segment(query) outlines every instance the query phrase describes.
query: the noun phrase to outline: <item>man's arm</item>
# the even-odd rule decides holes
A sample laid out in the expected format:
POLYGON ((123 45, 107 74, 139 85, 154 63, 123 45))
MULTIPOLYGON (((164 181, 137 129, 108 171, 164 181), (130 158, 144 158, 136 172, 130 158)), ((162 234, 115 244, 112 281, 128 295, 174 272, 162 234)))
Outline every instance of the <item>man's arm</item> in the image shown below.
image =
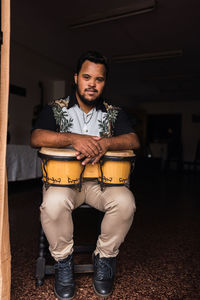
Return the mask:
MULTIPOLYGON (((105 151, 112 150, 129 150, 138 149, 140 146, 139 140, 136 134, 134 133, 127 133, 129 134, 125 134, 108 138, 102 139, 102 143, 104 144, 105 142, 107 150, 105 151)), ((100 143, 101 145, 101 142, 100 143)))
POLYGON ((88 135, 84 135, 72 133, 63 133, 42 129, 36 129, 32 132, 31 139, 31 146, 36 148, 43 147, 54 147, 58 148, 65 147, 71 145, 75 149, 84 155, 84 157, 95 157, 100 154, 102 150, 100 145, 97 141, 101 138, 99 137, 93 137, 88 135))
POLYGON ((32 132, 31 139, 31 145, 33 148, 46 147, 54 147, 59 148, 64 147, 70 145, 70 135, 68 134, 58 133, 50 130, 42 129, 36 129, 32 132))
MULTIPOLYGON (((125 134, 113 137, 107 138, 103 138, 97 142, 100 144, 102 151, 102 152, 97 155, 93 161, 92 164, 94 164, 99 161, 100 158, 109 150, 131 150, 138 149, 140 146, 139 140, 136 134, 134 133, 127 133, 129 134, 125 134)), ((90 158, 86 158, 82 163, 83 164, 87 164, 91 160, 90 158)), ((85 156, 83 154, 79 154, 77 153, 78 157, 76 158, 81 159, 85 156)))

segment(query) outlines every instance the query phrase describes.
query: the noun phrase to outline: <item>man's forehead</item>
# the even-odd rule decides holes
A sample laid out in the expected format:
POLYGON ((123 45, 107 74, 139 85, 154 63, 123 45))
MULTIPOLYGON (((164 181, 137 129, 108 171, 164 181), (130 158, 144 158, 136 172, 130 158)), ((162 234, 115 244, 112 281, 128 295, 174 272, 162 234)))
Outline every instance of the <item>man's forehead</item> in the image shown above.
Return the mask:
POLYGON ((97 63, 92 62, 88 60, 86 60, 82 65, 80 72, 80 73, 93 74, 99 74, 99 76, 104 76, 105 78, 106 71, 105 66, 103 64, 97 63))

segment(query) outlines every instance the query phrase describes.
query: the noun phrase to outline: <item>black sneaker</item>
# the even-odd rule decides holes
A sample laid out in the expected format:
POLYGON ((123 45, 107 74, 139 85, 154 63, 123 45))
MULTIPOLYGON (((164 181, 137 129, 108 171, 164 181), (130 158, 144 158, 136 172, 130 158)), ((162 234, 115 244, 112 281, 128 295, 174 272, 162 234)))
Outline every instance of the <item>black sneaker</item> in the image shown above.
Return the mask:
POLYGON ((68 300, 73 298, 74 296, 75 291, 74 272, 73 257, 74 256, 70 255, 68 257, 62 260, 60 260, 54 265, 55 271, 55 282, 54 289, 56 297, 60 300, 68 300))
POLYGON ((108 297, 112 292, 113 288, 114 278, 116 270, 116 257, 112 257, 106 258, 104 257, 100 258, 98 253, 98 255, 94 256, 94 270, 93 285, 95 293, 99 296, 104 297, 108 297))

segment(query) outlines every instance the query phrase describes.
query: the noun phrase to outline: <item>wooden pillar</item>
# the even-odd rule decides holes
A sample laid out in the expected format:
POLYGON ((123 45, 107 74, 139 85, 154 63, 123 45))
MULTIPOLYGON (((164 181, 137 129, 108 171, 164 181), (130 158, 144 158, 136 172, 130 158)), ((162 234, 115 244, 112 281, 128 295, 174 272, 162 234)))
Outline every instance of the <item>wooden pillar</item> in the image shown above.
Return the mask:
POLYGON ((0 300, 10 300, 10 286, 11 278, 10 263, 11 259, 10 252, 9 227, 8 212, 8 197, 7 188, 6 165, 6 152, 7 134, 8 112, 9 83, 9 72, 10 50, 10 0, 1 0, 1 30, 3 33, 3 38, 1 48, 1 66, 0 99, 0 300))

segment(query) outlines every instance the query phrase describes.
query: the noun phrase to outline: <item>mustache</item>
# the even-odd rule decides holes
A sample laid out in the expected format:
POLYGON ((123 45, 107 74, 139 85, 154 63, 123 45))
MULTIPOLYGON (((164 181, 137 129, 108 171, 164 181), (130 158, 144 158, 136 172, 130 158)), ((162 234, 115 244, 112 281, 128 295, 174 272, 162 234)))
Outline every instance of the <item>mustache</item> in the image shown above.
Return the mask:
POLYGON ((85 89, 85 91, 98 92, 97 90, 92 88, 87 88, 89 89, 85 89))

